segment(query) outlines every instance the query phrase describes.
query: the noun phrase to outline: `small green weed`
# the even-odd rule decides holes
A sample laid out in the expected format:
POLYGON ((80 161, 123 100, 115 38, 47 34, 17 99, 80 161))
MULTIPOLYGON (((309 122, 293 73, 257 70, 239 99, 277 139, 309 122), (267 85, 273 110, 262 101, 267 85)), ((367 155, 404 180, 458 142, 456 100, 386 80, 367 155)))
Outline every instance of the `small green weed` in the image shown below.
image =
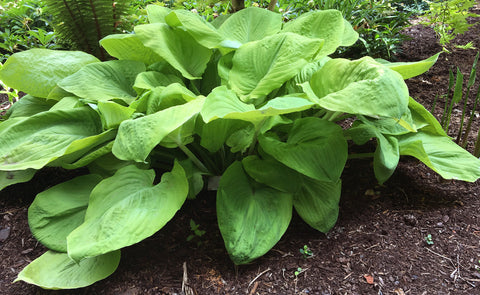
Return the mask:
POLYGON ((300 267, 298 267, 296 271, 294 273, 295 277, 297 278, 299 274, 301 274, 303 271, 304 270, 300 267))
POLYGON ((428 234, 425 238, 426 243, 429 245, 433 245, 434 243, 433 238, 431 234, 428 234))
POLYGON ((192 232, 194 232, 187 237, 187 241, 192 241, 193 239, 202 237, 206 232, 205 230, 201 230, 199 229, 200 225, 195 223, 196 222, 192 219, 190 219, 190 226, 192 232))
POLYGON ((313 256, 313 253, 310 248, 306 245, 304 245, 304 247, 300 249, 299 250, 299 251, 305 259, 309 258, 313 256))

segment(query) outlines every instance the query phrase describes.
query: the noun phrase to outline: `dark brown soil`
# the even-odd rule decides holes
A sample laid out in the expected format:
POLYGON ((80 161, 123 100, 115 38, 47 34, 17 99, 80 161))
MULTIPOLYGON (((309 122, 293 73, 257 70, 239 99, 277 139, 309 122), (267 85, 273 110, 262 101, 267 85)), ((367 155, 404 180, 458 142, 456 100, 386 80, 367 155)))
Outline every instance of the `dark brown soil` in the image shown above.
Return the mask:
MULTIPOLYGON (((195 294, 466 294, 480 294, 480 181, 469 183, 442 180, 436 174, 414 159, 402 158, 397 170, 391 179, 381 186, 376 183, 370 160, 350 160, 343 174, 343 189, 338 224, 326 235, 312 229, 295 215, 287 232, 276 246, 263 257, 248 265, 240 266, 236 269, 226 253, 217 225, 213 195, 206 194, 196 200, 187 202, 179 213, 160 232, 140 243, 122 250, 122 263, 112 276, 85 289, 66 291, 46 291, 22 282, 11 284, 20 270, 46 250, 30 235, 27 219, 27 208, 37 193, 54 184, 73 177, 74 173, 56 169, 47 169, 38 173, 30 183, 13 185, 0 192, 0 294, 182 294, 183 264, 186 263, 189 283, 195 294), (207 233, 187 243, 187 238, 191 233, 189 224, 191 218, 207 233), (314 255, 306 260, 298 251, 308 245, 314 255), (434 245, 428 245, 425 239, 430 233, 434 245), (293 275, 300 267, 302 272, 297 276, 293 275)), ((464 74, 469 73, 476 51, 454 49, 452 54, 442 54, 436 65, 427 74, 408 80, 411 95, 428 108, 433 104, 434 98, 447 92, 449 68, 458 66, 464 74)), ((413 40, 405 43, 400 60, 411 61, 423 59, 441 51, 432 30, 417 26, 407 29, 413 40)), ((455 43, 464 44, 472 40, 479 46, 480 25, 476 25, 468 34, 457 39, 455 43)), ((439 101, 434 111, 440 117, 444 103, 439 101)), ((459 118, 455 119, 451 135, 458 129, 459 118)), ((472 131, 476 135, 479 125, 478 118, 472 131)))

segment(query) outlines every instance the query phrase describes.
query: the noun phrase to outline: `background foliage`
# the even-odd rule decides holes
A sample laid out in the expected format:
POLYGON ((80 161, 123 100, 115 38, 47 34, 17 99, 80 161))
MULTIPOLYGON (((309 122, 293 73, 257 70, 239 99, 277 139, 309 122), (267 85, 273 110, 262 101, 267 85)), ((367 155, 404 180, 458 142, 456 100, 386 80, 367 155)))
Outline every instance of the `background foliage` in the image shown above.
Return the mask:
MULTIPOLYGON (((400 33, 402 29, 409 25, 408 21, 410 17, 421 13, 429 7, 425 1, 414 0, 406 1, 381 1, 359 0, 339 1, 317 0, 280 0, 275 7, 276 12, 282 13, 284 20, 289 20, 311 10, 318 9, 335 9, 340 10, 346 19, 350 21, 360 35, 360 40, 351 48, 339 48, 338 56, 359 57, 365 55, 390 59, 398 52, 400 43, 406 38, 400 33)), ((15 1, 0 1, 0 62, 2 63, 13 53, 31 48, 70 49, 77 40, 68 34, 64 34, 62 39, 54 28, 54 22, 51 14, 46 8, 47 0, 17 0, 15 1)), ((173 0, 158 1, 154 0, 132 0, 128 8, 128 12, 116 24, 119 31, 132 32, 134 26, 146 23, 146 5, 155 4, 171 8, 183 8, 196 12, 208 21, 212 21, 216 18, 231 12, 232 7, 230 1, 202 0, 198 1, 192 0, 187 1, 173 0)), ((256 1, 246 0, 245 7, 268 7, 270 1, 260 0, 256 1)), ((54 3, 59 1, 50 1, 54 3)))

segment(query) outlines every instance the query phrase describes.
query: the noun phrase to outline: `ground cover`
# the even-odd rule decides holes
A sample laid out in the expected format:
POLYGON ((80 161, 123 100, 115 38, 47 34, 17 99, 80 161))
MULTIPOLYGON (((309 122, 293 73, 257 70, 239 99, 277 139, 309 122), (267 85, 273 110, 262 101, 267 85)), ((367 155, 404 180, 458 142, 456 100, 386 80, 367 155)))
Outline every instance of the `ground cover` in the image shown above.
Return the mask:
MULTIPOLYGON (((195 201, 187 202, 184 209, 160 232, 140 244, 127 248, 120 266, 114 275, 88 288, 77 291, 59 291, 58 294, 163 294, 181 293, 185 261, 188 284, 197 294, 376 294, 463 294, 478 293, 480 260, 480 222, 476 216, 480 205, 478 182, 471 184, 442 180, 416 160, 403 158, 393 177, 382 186, 378 186, 373 176, 371 164, 369 160, 350 160, 342 178, 344 182, 339 221, 330 234, 324 235, 308 227, 296 216, 282 240, 265 256, 248 265, 235 268, 228 258, 216 222, 213 195, 205 195, 195 201), (199 236, 190 230, 190 219, 206 234, 199 236), (305 245, 314 254, 305 258, 300 251, 305 245)), ((51 169, 37 174, 33 182, 9 187, 0 193, 0 285, 0 294, 52 294, 23 283, 10 284, 16 275, 27 263, 45 251, 31 236, 26 218, 26 210, 36 194, 47 187, 74 176, 71 172, 51 169)), ((411 95, 428 108, 437 94, 443 94, 447 92, 448 68, 458 66, 466 74, 477 52, 456 50, 450 55, 442 55, 437 63, 428 73, 408 81, 411 95)), ((407 31, 414 38, 405 44, 401 60, 421 60, 441 50, 434 37, 433 31, 418 26, 407 31)), ((479 35, 478 25, 456 42, 463 44, 479 35)), ((441 101, 435 111, 438 116, 443 107, 441 101)), ((478 131, 478 122, 473 128, 478 131)), ((455 123, 450 132, 455 132, 455 123)))

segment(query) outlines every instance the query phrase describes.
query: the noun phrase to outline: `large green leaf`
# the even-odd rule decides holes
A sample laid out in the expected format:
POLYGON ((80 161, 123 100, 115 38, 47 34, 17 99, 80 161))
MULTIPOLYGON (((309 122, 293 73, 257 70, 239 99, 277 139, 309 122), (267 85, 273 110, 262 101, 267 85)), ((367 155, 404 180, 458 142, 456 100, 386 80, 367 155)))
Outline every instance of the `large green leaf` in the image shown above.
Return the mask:
POLYGON ((319 181, 305 176, 289 168, 272 158, 262 159, 256 156, 249 156, 242 160, 243 166, 248 175, 256 181, 264 184, 279 190, 293 194, 293 204, 297 212, 305 222, 314 228, 322 232, 326 232, 333 227, 337 219, 339 209, 338 205, 341 193, 341 181, 339 180, 332 182, 319 181))
POLYGON ((310 91, 305 89, 311 99, 322 107, 332 111, 336 111, 354 114, 360 114, 376 118, 381 117, 401 118, 407 110, 409 98, 408 89, 401 75, 368 57, 352 61, 344 59, 333 59, 329 61, 317 72, 312 77, 310 84, 303 84, 304 88, 310 86, 316 96, 312 96, 310 91))
POLYGON ((343 46, 351 46, 355 44, 359 38, 359 34, 355 31, 350 22, 345 19, 344 20, 344 31, 342 35, 342 39, 340 45, 343 46))
POLYGON ((103 179, 97 175, 90 174, 88 175, 80 176, 57 185, 37 195, 35 199, 28 209, 28 219, 31 231, 33 235, 38 241, 51 250, 59 252, 67 252, 67 237, 72 231, 83 223, 91 191, 103 179))
MULTIPOLYGON (((82 157, 77 159, 73 162, 68 162, 62 163, 61 167, 65 168, 66 169, 77 169, 86 166, 100 158, 110 153, 111 153, 114 141, 109 141, 93 148, 93 149, 82 155, 82 157)), ((118 161, 121 161, 116 158, 114 158, 118 161)))
POLYGON ((200 79, 212 54, 212 51, 196 42, 188 33, 179 28, 172 28, 166 24, 160 23, 152 23, 154 24, 141 25, 135 27, 135 33, 145 46, 152 49, 153 51, 164 59, 177 70, 186 78, 191 79, 200 79))
POLYGON ((157 87, 153 89, 149 94, 146 113, 148 114, 152 114, 157 112, 174 106, 181 105, 185 103, 193 100, 197 98, 197 96, 182 84, 178 83, 172 83, 165 87, 157 87))
POLYGON ((83 260, 78 263, 70 259, 66 253, 59 253, 52 251, 48 251, 25 267, 19 274, 15 282, 20 280, 28 283, 33 284, 45 289, 75 289, 85 287, 105 278, 112 274, 118 266, 120 261, 120 250, 83 260))
POLYGON ((134 83, 137 75, 146 70, 145 64, 143 62, 127 60, 115 60, 87 65, 74 74, 64 79, 58 83, 59 86, 69 92, 73 93, 79 97, 94 101, 104 101, 114 99, 121 99, 128 103, 132 102, 136 98, 136 94, 133 88, 134 83))
POLYGON ((84 105, 81 101, 80 103, 80 98, 73 96, 67 96, 62 98, 55 104, 55 105, 50 108, 50 111, 59 110, 67 110, 82 106, 84 105))
POLYGON ((248 122, 239 120, 225 119, 220 120, 215 120, 210 122, 206 124, 203 124, 200 131, 201 145, 208 150, 213 153, 218 151, 222 147, 229 137, 236 133, 237 131, 254 129, 252 124, 248 122))
POLYGON ((274 35, 281 30, 282 24, 282 18, 280 14, 263 9, 251 7, 235 13, 225 20, 218 30, 228 41, 223 44, 226 47, 237 48, 244 44, 252 41, 261 40, 268 36, 274 35))
POLYGON ((328 121, 312 117, 309 117, 301 119, 297 119, 288 133, 288 138, 285 143, 272 136, 264 135, 260 135, 258 139, 261 147, 264 151, 281 163, 309 177, 322 181, 336 181, 340 176, 344 168, 347 158, 347 143, 343 135, 343 131, 340 126, 328 121))
POLYGON ((480 160, 456 144, 447 136, 430 133, 422 129, 416 133, 412 133, 404 135, 398 137, 399 147, 401 155, 409 155, 415 157, 446 179, 456 179, 471 182, 473 182, 480 178, 480 160))
POLYGON ((422 74, 429 70, 436 62, 441 52, 440 52, 422 61, 414 62, 390 62, 383 60, 377 60, 391 69, 396 71, 402 75, 403 79, 408 79, 422 74))
POLYGON ((147 5, 146 10, 148 17, 149 23, 166 23, 165 17, 172 11, 171 9, 158 5, 147 5))
POLYGON ((220 118, 233 119, 237 119, 251 122, 255 124, 268 117, 300 111, 308 109, 314 105, 313 103, 306 99, 299 97, 291 96, 277 97, 269 101, 257 110, 253 104, 247 104, 241 101, 234 92, 230 90, 225 86, 221 86, 214 89, 206 99, 201 112, 203 119, 207 122, 220 118))
POLYGON ((294 194, 298 192, 302 184, 302 175, 296 171, 271 158, 262 159, 257 156, 249 156, 241 160, 246 173, 257 182, 264 184, 281 191, 294 194))
POLYGON ((121 122, 128 119, 132 116, 135 111, 134 109, 120 105, 120 104, 109 101, 98 101, 98 109, 100 113, 104 128, 107 129, 117 128, 121 122))
POLYGON ((129 120, 123 121, 120 125, 118 133, 112 150, 114 155, 120 159, 125 160, 133 160, 139 162, 143 162, 147 157, 151 150, 169 134, 189 120, 194 116, 199 113, 205 99, 200 97, 182 105, 171 107, 153 114, 149 115, 133 120, 129 120))
POLYGON ((247 176, 243 169, 241 162, 234 162, 225 172, 220 181, 217 196, 217 214, 219 227, 227 250, 233 262, 238 265, 247 263, 265 254, 277 243, 286 230, 291 219, 292 213, 292 194, 285 193, 255 182, 247 176))
POLYGON ((199 15, 190 11, 184 10, 174 10, 165 17, 166 23, 172 27, 180 27, 185 30, 200 44, 205 47, 213 49, 214 48, 218 48, 223 40, 224 39, 215 27, 214 27, 199 15))
POLYGON ((372 138, 377 138, 377 147, 374 154, 374 173, 379 183, 382 184, 387 180, 388 180, 395 170, 398 164, 400 156, 397 138, 383 133, 373 125, 360 124, 347 130, 346 134, 351 137, 356 144, 362 145, 372 138))
POLYGON ((36 114, 42 112, 47 111, 57 102, 53 100, 48 100, 41 98, 35 97, 27 94, 15 103, 8 109, 6 114, 8 118, 21 117, 28 117, 36 114))
POLYGON ((301 84, 308 82, 311 80, 312 75, 325 65, 325 63, 331 59, 329 56, 323 58, 307 64, 303 67, 297 75, 296 75, 286 83, 286 88, 287 92, 292 93, 302 93, 303 91, 301 84))
POLYGON ((47 98, 50 92, 55 88, 56 84, 64 78, 74 73, 87 64, 99 62, 97 58, 84 52, 76 51, 58 51, 43 49, 32 49, 30 50, 16 53, 11 56, 0 70, 0 80, 10 87, 27 93, 35 97, 47 98))
POLYGON ((330 230, 335 224, 338 216, 339 208, 338 204, 340 199, 341 191, 341 179, 334 182, 325 182, 312 179, 307 177, 303 177, 300 189, 294 196, 293 203, 296 211, 304 221, 312 227, 324 233, 330 230))
POLYGON ((32 179, 37 170, 34 169, 28 169, 24 170, 4 171, 0 171, 0 190, 8 186, 18 183, 26 182, 32 179))
POLYGON ((184 86, 182 79, 174 75, 166 74, 154 71, 149 71, 145 72, 139 74, 136 79, 135 83, 133 87, 138 91, 139 89, 146 90, 146 89, 151 90, 157 87, 161 86, 165 87, 171 85, 169 84, 177 83, 184 86))
POLYGON ((15 123, 0 129, 0 170, 22 170, 30 168, 39 169, 61 156, 70 154, 89 147, 98 143, 104 136, 98 135, 102 130, 100 119, 97 113, 88 107, 82 107, 69 110, 62 110, 43 112, 28 118, 23 118, 15 123))
POLYGON ((357 40, 358 36, 351 26, 346 25, 341 12, 337 10, 324 10, 320 11, 313 11, 304 14, 284 25, 283 31, 296 33, 307 37, 314 38, 323 39, 325 42, 319 54, 319 57, 323 57, 335 52, 338 47, 343 43, 350 44, 353 39, 357 40))
POLYGON ((138 37, 134 34, 112 34, 100 40, 100 45, 112 56, 120 60, 128 60, 139 61, 149 65, 162 60, 162 58, 155 53, 152 49, 145 47, 138 37))
POLYGON ((106 253, 134 244, 152 235, 163 227, 175 214, 181 208, 189 192, 188 181, 182 166, 175 162, 173 170, 163 174, 159 184, 153 185, 156 173, 152 170, 142 170, 133 165, 122 168, 113 176, 102 181, 92 191, 84 222, 67 237, 68 253, 70 257, 76 261, 106 253))
POLYGON ((417 129, 422 129, 423 131, 438 135, 443 135, 441 136, 449 137, 448 136, 436 118, 427 110, 426 110, 424 106, 417 102, 412 98, 410 96, 409 106, 414 124, 417 129))
POLYGON ((248 102, 265 96, 275 89, 279 88, 285 82, 293 77, 309 62, 314 58, 323 43, 321 39, 312 39, 291 33, 283 33, 267 37, 262 40, 245 44, 238 49, 233 57, 233 66, 229 74, 228 86, 240 96, 242 100, 248 102))

